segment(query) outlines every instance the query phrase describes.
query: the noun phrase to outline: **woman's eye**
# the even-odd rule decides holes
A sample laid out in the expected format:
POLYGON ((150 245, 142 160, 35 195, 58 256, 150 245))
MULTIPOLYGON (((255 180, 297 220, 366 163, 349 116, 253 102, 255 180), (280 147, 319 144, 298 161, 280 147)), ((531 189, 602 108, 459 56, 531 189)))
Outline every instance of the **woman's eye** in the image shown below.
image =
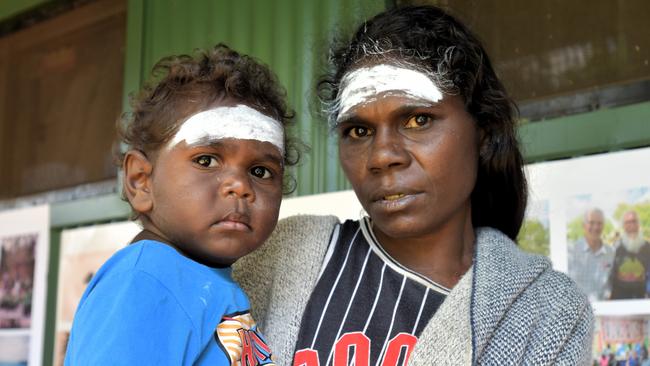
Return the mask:
POLYGON ((217 160, 215 157, 208 155, 202 155, 194 159, 195 162, 203 167, 208 168, 216 167, 217 165, 217 160))
POLYGON ((264 179, 268 179, 272 177, 271 171, 268 169, 264 167, 260 166, 256 166, 251 169, 250 173, 254 176, 258 178, 264 179))
POLYGON ((409 118, 404 126, 404 127, 408 129, 411 128, 417 128, 422 127, 426 125, 431 122, 432 117, 425 115, 416 115, 409 118))
POLYGON ((346 132, 345 136, 346 135, 352 138, 357 139, 366 137, 372 135, 372 133, 368 128, 361 126, 356 126, 349 128, 346 132))

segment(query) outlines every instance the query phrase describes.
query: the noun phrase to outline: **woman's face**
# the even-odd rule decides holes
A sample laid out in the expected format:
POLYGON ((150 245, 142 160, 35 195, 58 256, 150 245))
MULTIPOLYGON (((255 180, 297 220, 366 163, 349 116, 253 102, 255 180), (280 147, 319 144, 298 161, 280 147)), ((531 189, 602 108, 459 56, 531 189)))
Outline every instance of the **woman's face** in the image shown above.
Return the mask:
POLYGON ((339 151, 342 167, 362 205, 371 218, 377 235, 394 239, 416 238, 434 234, 471 216, 470 196, 475 184, 477 173, 479 139, 475 121, 465 109, 462 99, 458 96, 444 95, 440 100, 424 102, 407 95, 392 92, 353 107, 336 123, 339 136, 339 151))

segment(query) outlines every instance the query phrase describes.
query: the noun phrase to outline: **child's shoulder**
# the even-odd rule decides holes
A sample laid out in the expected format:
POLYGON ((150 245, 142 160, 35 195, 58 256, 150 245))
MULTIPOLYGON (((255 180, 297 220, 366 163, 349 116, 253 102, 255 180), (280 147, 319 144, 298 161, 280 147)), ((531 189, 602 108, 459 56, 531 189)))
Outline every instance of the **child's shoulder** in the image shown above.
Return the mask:
POLYGON ((230 276, 230 268, 212 268, 197 262, 183 255, 174 248, 166 244, 152 240, 141 240, 131 245, 137 251, 138 255, 137 259, 134 263, 134 269, 151 275, 161 279, 168 279, 163 282, 178 281, 191 283, 200 283, 201 281, 220 282, 225 285, 234 284, 230 276))
POLYGON ((183 359, 197 359, 204 350, 205 340, 213 337, 215 326, 225 314, 246 311, 251 307, 245 295, 229 278, 230 269, 206 267, 187 259, 170 246, 156 241, 139 241, 124 248, 116 253, 93 278, 82 298, 75 316, 68 349, 74 364, 142 364, 142 360, 149 360, 151 364, 181 364, 183 359), (179 341, 188 348, 181 347, 178 352, 167 352, 162 355, 168 359, 155 362, 157 353, 152 356, 152 352, 168 349, 170 344, 177 346, 179 341), (107 348, 106 339, 113 345, 107 348), (177 356, 181 359, 170 358, 177 356))
POLYGON ((126 246, 118 251, 103 265, 102 269, 106 269, 112 272, 133 271, 155 272, 164 271, 170 266, 159 266, 160 262, 172 265, 176 263, 181 264, 184 262, 183 257, 173 248, 168 245, 152 240, 141 240, 126 246))
POLYGON ((239 286, 231 279, 231 268, 212 268, 193 261, 184 256, 171 246, 163 243, 151 240, 142 240, 129 245, 119 251, 104 264, 94 277, 89 287, 89 293, 94 290, 116 292, 142 292, 166 294, 176 299, 182 308, 195 307, 186 299, 194 299, 197 293, 208 303, 217 304, 223 300, 219 297, 228 292, 230 297, 246 304, 239 286))
POLYGON ((97 274, 99 276, 118 276, 124 279, 128 277, 148 277, 166 287, 172 292, 183 292, 187 289, 199 286, 206 282, 218 284, 227 287, 236 285, 230 277, 230 268, 211 268, 185 257, 174 248, 166 244, 152 240, 141 240, 127 246, 116 253, 105 263, 97 274))

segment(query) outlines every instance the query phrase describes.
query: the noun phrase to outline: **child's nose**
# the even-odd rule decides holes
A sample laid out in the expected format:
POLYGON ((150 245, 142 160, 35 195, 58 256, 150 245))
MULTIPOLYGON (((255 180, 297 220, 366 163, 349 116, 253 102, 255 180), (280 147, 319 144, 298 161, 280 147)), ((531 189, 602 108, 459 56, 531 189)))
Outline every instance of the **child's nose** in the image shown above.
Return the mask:
POLYGON ((235 172, 231 172, 223 177, 222 183, 220 189, 222 196, 226 197, 241 198, 249 200, 254 200, 254 192, 248 174, 237 173, 235 172))

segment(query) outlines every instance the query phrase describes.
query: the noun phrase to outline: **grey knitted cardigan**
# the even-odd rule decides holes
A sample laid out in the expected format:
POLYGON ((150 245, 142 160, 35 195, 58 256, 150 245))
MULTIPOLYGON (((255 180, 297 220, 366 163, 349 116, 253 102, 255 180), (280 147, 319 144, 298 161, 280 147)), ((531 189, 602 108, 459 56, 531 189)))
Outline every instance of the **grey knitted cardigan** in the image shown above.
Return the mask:
MULTIPOLYGON (((527 254, 519 250, 511 240, 495 229, 481 228, 476 231, 476 242, 473 266, 453 289, 421 334, 409 362, 410 366, 431 365, 588 365, 591 357, 593 317, 588 300, 564 274, 552 270, 550 262, 543 256, 527 254)), ((339 220, 331 216, 295 216, 280 221, 273 235, 261 248, 241 259, 234 266, 234 277, 249 295, 253 314, 272 349, 277 365, 291 365, 294 350, 302 317, 311 292, 315 286, 332 230, 339 220)))

